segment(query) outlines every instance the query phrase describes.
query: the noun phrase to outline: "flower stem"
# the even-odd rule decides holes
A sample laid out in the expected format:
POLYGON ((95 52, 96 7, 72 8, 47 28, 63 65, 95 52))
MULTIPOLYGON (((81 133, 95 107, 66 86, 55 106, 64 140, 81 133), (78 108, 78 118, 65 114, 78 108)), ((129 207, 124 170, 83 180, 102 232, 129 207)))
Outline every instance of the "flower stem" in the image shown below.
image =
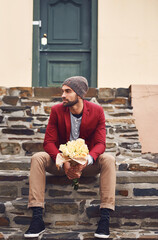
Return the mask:
POLYGON ((79 187, 79 182, 77 178, 72 180, 72 186, 75 188, 73 189, 77 191, 79 187))

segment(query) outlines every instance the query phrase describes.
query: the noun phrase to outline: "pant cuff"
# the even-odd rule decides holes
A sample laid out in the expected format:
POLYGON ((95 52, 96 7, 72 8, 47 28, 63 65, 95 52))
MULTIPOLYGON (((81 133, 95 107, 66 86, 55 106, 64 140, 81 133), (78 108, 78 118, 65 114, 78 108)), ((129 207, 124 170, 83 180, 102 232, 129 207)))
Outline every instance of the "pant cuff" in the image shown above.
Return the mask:
POLYGON ((28 208, 35 207, 39 207, 44 208, 44 203, 36 202, 38 203, 34 202, 36 203, 28 203, 28 208))
POLYGON ((112 204, 105 203, 101 203, 100 206, 100 208, 106 208, 110 209, 114 211, 115 210, 115 206, 112 204))

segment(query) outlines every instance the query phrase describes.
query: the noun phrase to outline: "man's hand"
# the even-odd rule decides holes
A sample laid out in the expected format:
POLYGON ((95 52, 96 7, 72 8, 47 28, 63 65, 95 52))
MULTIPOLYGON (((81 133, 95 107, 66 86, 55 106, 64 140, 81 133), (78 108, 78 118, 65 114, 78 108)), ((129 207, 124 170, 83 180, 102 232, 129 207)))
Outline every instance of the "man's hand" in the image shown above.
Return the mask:
POLYGON ((82 174, 83 169, 87 166, 88 162, 88 160, 84 165, 80 164, 79 163, 74 166, 74 171, 79 172, 81 172, 82 174))
POLYGON ((65 173, 70 180, 78 178, 80 178, 81 174, 81 172, 77 171, 74 170, 74 166, 72 166, 71 167, 70 162, 65 162, 64 165, 64 169, 65 173))
POLYGON ((77 178, 80 178, 81 175, 83 170, 87 165, 88 162, 85 162, 87 163, 83 165, 81 164, 77 164, 73 166, 70 165, 70 162, 66 162, 65 164, 64 162, 64 169, 65 173, 70 180, 77 178))

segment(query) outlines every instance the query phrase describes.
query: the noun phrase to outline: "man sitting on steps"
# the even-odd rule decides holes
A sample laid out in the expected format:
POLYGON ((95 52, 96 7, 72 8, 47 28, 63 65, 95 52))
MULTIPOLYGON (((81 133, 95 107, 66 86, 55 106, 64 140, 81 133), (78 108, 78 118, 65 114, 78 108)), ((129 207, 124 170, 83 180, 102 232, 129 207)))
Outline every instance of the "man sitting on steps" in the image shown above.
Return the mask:
POLYGON ((94 236, 100 238, 109 238, 109 212, 115 208, 115 184, 116 180, 115 165, 115 158, 105 153, 105 141, 106 135, 104 111, 101 106, 84 100, 84 97, 88 90, 88 84, 87 79, 81 76, 74 76, 76 77, 71 77, 65 80, 62 85, 62 98, 63 102, 55 105, 52 107, 44 141, 44 148, 45 152, 41 152, 34 154, 31 160, 31 164, 29 184, 29 198, 28 207, 32 209, 33 213, 32 220, 29 228, 24 235, 27 238, 34 237, 38 237, 45 229, 43 218, 42 219, 44 205, 45 181, 46 172, 54 174, 64 174, 71 180, 76 178, 80 178, 82 174, 85 176, 91 175, 96 175, 100 172, 100 220, 94 236), (69 162, 64 163, 63 168, 58 171, 55 164, 56 156, 60 153, 59 148, 60 144, 64 144, 69 141, 78 139, 79 138, 84 139, 89 149, 89 153, 87 161, 85 165, 77 164, 74 169, 69 162))

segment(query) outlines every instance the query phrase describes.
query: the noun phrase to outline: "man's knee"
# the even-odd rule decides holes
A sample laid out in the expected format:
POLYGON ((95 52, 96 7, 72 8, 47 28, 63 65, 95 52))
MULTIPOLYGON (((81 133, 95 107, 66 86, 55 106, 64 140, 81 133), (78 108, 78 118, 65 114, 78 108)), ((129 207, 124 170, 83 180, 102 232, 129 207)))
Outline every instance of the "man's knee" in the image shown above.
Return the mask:
POLYGON ((34 154, 33 155, 31 159, 31 164, 34 163, 44 163, 47 158, 48 158, 48 154, 45 152, 38 152, 34 154))
POLYGON ((99 158, 100 158, 100 160, 101 164, 106 165, 114 165, 115 167, 116 162, 115 158, 111 155, 106 153, 102 153, 104 154, 101 154, 99 158))

